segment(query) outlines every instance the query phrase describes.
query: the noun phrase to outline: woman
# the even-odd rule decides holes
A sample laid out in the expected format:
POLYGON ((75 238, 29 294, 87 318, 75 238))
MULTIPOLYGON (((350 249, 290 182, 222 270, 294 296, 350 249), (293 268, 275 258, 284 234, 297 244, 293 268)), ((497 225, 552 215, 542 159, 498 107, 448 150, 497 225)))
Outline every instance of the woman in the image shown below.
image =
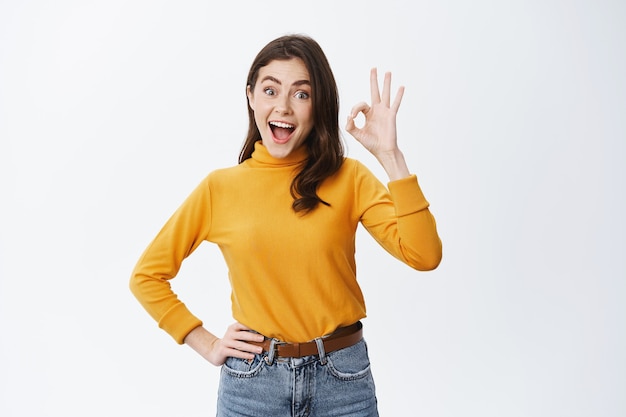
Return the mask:
POLYGON ((355 232, 360 222, 387 251, 416 270, 434 270, 441 260, 441 245, 435 223, 415 176, 410 174, 396 140, 396 116, 404 90, 400 87, 392 104, 390 96, 391 75, 386 73, 381 96, 375 68, 371 73, 371 106, 363 102, 353 107, 345 129, 375 156, 389 176, 389 191, 359 161, 344 157, 338 122, 339 101, 335 80, 323 51, 312 38, 292 34, 273 40, 260 51, 249 70, 246 89, 250 128, 236 167, 212 171, 171 217, 139 260, 129 283, 134 294, 161 327, 179 343, 189 345, 209 362, 222 368, 218 400, 218 416, 377 416, 376 397, 360 320, 365 317, 365 302, 356 279, 355 232), (183 261, 205 240, 218 244, 228 265, 232 294, 232 311, 235 321, 221 339, 209 332, 173 293, 167 280, 175 277, 183 261), (359 129, 353 120, 361 112, 366 119, 359 129))

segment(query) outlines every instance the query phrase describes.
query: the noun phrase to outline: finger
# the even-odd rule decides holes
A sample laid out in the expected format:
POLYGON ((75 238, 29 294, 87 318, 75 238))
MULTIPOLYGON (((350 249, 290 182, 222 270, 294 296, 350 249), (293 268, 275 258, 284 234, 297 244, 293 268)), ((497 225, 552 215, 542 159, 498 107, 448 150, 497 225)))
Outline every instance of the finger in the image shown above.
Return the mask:
POLYGON ((231 329, 237 331, 245 330, 249 331, 253 329, 251 329, 239 322, 234 322, 228 327, 231 329))
POLYGON ((238 351, 242 352, 246 352, 255 354, 259 354, 263 351, 262 347, 241 341, 238 341, 235 346, 232 346, 232 348, 238 351))
POLYGON ((245 341, 262 342, 265 338, 264 336, 258 333, 251 331, 243 331, 237 333, 235 338, 236 340, 245 341))
POLYGON ((345 128, 347 132, 352 133, 352 131, 356 129, 356 124, 355 126, 354 118, 349 115, 347 118, 346 126, 345 128))
POLYGON ((390 72, 386 72, 384 78, 383 91, 382 95, 383 95, 382 99, 383 103, 384 104, 388 107, 390 106, 390 102, 391 82, 391 74, 390 72))
POLYGON ((393 113, 397 113, 399 109, 404 93, 405 88, 405 86, 400 86, 397 93, 392 107, 390 108, 395 112, 393 113))
POLYGON ((225 337, 232 340, 255 341, 260 342, 264 340, 264 336, 254 331, 248 327, 238 322, 234 322, 229 328, 225 337))
POLYGON ((346 131, 355 137, 361 129, 358 128, 355 123, 355 119, 359 113, 363 113, 365 116, 372 109, 366 102, 361 102, 352 107, 350 114, 347 116, 346 131))
POLYGON ((254 354, 258 354, 262 353, 262 347, 237 339, 231 339, 226 337, 221 340, 221 344, 222 350, 226 356, 233 356, 233 353, 240 352, 245 352, 254 354))
MULTIPOLYGON (((232 357, 249 360, 254 359, 255 355, 257 352, 254 353, 236 349, 228 349, 224 352, 226 357, 232 357)), ((258 354, 262 353, 262 351, 261 350, 258 354)))
POLYGON ((353 118, 349 116, 348 117, 345 130, 354 137, 356 138, 358 136, 361 129, 357 127, 354 121, 354 118, 353 118))
POLYGON ((380 98, 380 92, 378 82, 377 71, 377 67, 376 69, 375 67, 371 69, 370 75, 370 79, 371 99, 372 105, 379 103, 381 99, 380 98))
POLYGON ((349 117, 353 118, 353 119, 357 117, 359 112, 362 112, 365 116, 370 111, 371 107, 365 102, 359 102, 359 103, 353 106, 351 110, 350 115, 349 117))

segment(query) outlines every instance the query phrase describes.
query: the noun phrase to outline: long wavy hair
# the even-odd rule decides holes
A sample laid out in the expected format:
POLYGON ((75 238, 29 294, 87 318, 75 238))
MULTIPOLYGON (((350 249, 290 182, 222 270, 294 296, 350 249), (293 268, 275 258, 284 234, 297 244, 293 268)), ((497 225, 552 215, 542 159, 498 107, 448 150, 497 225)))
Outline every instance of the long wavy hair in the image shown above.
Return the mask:
MULTIPOLYGON (((304 143, 308 151, 308 157, 303 163, 291 184, 290 191, 294 199, 292 207, 295 212, 306 214, 318 207, 319 203, 330 206, 328 202, 322 200, 317 194, 317 190, 323 181, 337 172, 344 161, 344 147, 341 140, 338 120, 339 100, 337 85, 326 56, 317 42, 306 35, 285 35, 270 42, 258 53, 252 64, 248 74, 246 86, 254 91, 260 69, 275 60, 301 59, 308 70, 311 84, 311 95, 313 111, 313 128, 304 143)), ((248 105, 249 126, 247 136, 239 156, 239 164, 251 157, 254 150, 254 144, 262 138, 255 121, 253 109, 248 105)))

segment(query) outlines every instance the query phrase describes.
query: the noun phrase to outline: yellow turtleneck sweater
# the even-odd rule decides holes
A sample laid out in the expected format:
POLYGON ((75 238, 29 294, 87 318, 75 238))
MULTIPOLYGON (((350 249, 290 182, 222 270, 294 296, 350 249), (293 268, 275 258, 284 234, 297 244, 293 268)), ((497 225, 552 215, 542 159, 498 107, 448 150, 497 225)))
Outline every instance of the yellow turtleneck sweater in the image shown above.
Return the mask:
POLYGON ((219 245, 227 264, 232 291, 232 311, 234 319, 266 336, 289 342, 304 342, 332 332, 338 327, 351 324, 365 317, 366 311, 363 296, 356 279, 355 250, 355 234, 359 221, 390 254, 417 270, 433 270, 440 262, 442 249, 435 222, 415 176, 390 182, 389 190, 360 162, 346 157, 341 169, 321 185, 317 194, 331 206, 320 205, 311 213, 304 215, 293 212, 290 185, 296 168, 307 156, 304 146, 284 159, 274 159, 259 141, 251 158, 234 167, 213 171, 198 186, 167 222, 142 255, 133 271, 130 283, 131 290, 151 316, 180 344, 185 336, 202 322, 192 314, 171 289, 168 280, 176 276, 183 261, 205 240, 219 245))

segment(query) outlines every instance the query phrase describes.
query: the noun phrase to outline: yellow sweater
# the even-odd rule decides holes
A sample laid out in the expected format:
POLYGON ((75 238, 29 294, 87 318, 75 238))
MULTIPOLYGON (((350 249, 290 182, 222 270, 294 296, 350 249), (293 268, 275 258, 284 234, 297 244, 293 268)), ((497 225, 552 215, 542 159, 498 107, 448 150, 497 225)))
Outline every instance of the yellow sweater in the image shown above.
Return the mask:
POLYGON ((361 162, 347 158, 338 172, 321 185, 317 194, 332 206, 319 205, 313 212, 303 216, 294 212, 291 207, 293 199, 289 191, 295 168, 307 156, 304 147, 283 159, 274 159, 259 142, 251 158, 234 167, 213 171, 198 186, 167 222, 140 258, 132 274, 130 286, 133 293, 153 318, 180 344, 185 336, 202 322, 190 312, 171 289, 168 280, 176 276, 183 261, 205 240, 219 245, 227 264, 232 291, 232 312, 234 319, 267 336, 290 342, 303 342, 332 332, 338 327, 350 324, 366 316, 364 299, 356 278, 355 251, 355 234, 359 221, 389 253, 417 270, 433 270, 440 262, 442 249, 435 222, 415 177, 389 182, 389 191, 361 162))

